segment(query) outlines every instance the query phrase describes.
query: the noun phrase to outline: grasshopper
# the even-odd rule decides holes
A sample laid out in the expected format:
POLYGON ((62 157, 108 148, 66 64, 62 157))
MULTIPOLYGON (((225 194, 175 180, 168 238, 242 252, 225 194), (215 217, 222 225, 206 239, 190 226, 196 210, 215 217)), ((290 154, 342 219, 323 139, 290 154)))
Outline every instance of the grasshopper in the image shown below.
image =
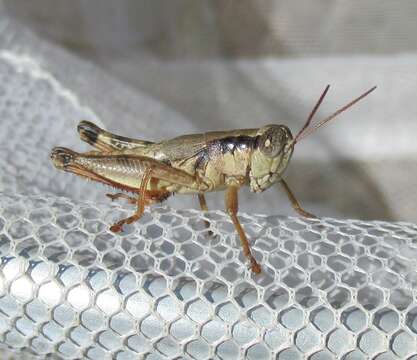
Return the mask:
POLYGON ((259 193, 278 183, 282 186, 296 212, 305 217, 316 217, 302 208, 282 176, 291 158, 295 145, 303 139, 372 92, 376 87, 370 89, 326 118, 310 126, 312 120, 329 89, 329 84, 321 95, 300 131, 294 137, 286 125, 269 125, 259 128, 185 135, 158 142, 143 141, 112 134, 87 121, 79 122, 78 131, 81 139, 94 147, 97 150, 84 153, 78 153, 66 148, 56 147, 51 152, 51 159, 56 168, 102 183, 125 192, 107 195, 113 200, 123 197, 138 207, 132 216, 121 220, 110 227, 112 232, 121 232, 124 224, 129 224, 138 220, 144 212, 145 206, 163 201, 174 194, 197 194, 202 210, 208 211, 204 193, 225 190, 225 205, 241 241, 244 256, 249 260, 252 272, 258 273, 262 270, 252 254, 248 239, 237 217, 238 207, 238 189, 243 186, 249 186, 252 192, 259 193), (137 196, 128 196, 126 192, 132 193, 137 196))

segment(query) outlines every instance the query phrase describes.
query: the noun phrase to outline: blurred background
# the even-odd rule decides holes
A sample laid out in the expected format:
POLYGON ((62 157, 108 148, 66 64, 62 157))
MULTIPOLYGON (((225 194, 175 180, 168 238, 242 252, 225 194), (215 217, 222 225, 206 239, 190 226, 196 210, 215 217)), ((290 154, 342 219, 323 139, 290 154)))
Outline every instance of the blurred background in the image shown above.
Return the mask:
MULTIPOLYGON (((332 123, 298 145, 286 175, 289 184, 305 209, 320 216, 417 222, 417 101, 417 2, 410 0, 395 2, 382 0, 358 1, 258 1, 128 0, 110 1, 2 0, 1 15, 19 24, 13 28, 35 34, 32 43, 53 45, 20 46, 18 52, 29 53, 61 83, 77 95, 82 104, 93 109, 99 121, 110 130, 124 135, 155 140, 193 132, 262 126, 269 123, 286 124, 296 133, 327 83, 331 85, 330 92, 317 116, 318 120, 373 86, 378 85, 378 90, 332 123), (58 54, 49 48, 67 49, 58 54)), ((242 191, 241 210, 269 214, 294 214, 284 194, 277 188, 260 195, 242 191)), ((91 198, 96 186, 81 182, 79 193, 68 187, 75 179, 66 173, 56 177, 67 183, 55 192, 72 197, 91 198)), ((172 206, 197 206, 196 200, 178 197, 168 202, 172 206)), ((223 208, 221 193, 208 196, 209 207, 223 208)), ((69 140, 56 138, 53 145, 67 145, 69 140)), ((84 149, 77 139, 73 125, 75 148, 84 149)), ((3 37, 12 37, 3 29, 3 37)))

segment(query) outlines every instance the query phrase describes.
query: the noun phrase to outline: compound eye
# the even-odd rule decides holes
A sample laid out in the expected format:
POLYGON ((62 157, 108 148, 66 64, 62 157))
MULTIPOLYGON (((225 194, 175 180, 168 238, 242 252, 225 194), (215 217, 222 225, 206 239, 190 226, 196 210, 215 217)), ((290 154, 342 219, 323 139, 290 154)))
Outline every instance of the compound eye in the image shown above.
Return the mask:
POLYGON ((260 151, 267 157, 276 157, 282 151, 285 144, 285 135, 277 128, 272 128, 267 130, 264 134, 260 136, 259 143, 258 141, 260 151))

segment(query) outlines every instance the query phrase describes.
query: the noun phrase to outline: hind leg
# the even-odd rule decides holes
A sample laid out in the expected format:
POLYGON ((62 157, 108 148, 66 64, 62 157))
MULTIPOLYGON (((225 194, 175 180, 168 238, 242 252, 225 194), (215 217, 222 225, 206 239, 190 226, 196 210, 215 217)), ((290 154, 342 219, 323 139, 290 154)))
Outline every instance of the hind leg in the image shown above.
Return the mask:
POLYGON ((165 199, 171 194, 166 191, 156 190, 152 190, 153 184, 155 187, 155 181, 151 179, 163 180, 170 184, 174 184, 183 186, 193 190, 199 190, 199 184, 197 184, 195 177, 179 169, 173 168, 161 162, 148 158, 138 156, 136 159, 142 161, 143 173, 140 174, 141 178, 139 187, 137 191, 138 195, 136 200, 137 208, 136 212, 133 215, 114 224, 110 229, 115 232, 121 231, 124 224, 129 224, 139 219, 143 214, 145 206, 150 202, 160 201, 165 199))
POLYGON ((137 209, 135 213, 131 216, 127 218, 121 220, 111 226, 110 230, 114 232, 118 232, 122 231, 123 224, 130 224, 140 219, 141 216, 143 215, 146 203, 146 199, 145 194, 148 183, 151 179, 152 169, 147 169, 145 172, 140 185, 138 196, 136 200, 137 204, 137 209))

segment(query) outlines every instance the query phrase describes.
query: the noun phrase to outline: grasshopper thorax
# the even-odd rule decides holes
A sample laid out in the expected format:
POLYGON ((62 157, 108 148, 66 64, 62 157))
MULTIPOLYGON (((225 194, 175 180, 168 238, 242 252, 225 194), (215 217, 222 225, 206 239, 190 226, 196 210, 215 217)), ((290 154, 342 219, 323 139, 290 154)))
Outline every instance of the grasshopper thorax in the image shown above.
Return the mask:
POLYGON ((261 192, 265 190, 278 180, 280 179, 286 168, 291 157, 293 150, 292 142, 293 137, 288 127, 284 125, 269 125, 260 128, 257 134, 256 141, 251 159, 249 178, 251 191, 256 192, 261 192))

